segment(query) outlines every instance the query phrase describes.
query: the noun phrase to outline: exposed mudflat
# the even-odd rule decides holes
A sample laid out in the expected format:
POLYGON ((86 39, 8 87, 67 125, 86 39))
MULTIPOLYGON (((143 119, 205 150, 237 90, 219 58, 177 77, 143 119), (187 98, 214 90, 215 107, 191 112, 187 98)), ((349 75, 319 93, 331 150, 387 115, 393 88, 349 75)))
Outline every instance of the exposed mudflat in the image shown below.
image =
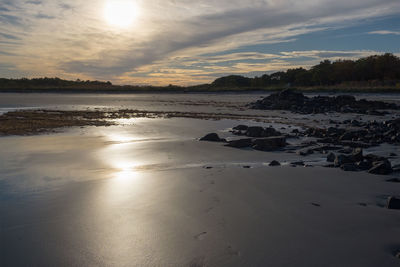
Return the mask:
MULTIPOLYGON (((325 168, 327 157, 326 150, 304 155, 295 152, 306 142, 314 142, 319 138, 311 135, 291 136, 293 131, 305 132, 308 127, 326 129, 335 125, 332 121, 338 122, 339 127, 355 127, 343 122, 355 119, 366 124, 374 120, 380 122, 400 118, 396 111, 382 116, 346 113, 299 114, 283 111, 247 110, 245 104, 259 99, 260 95, 142 95, 137 97, 109 96, 71 96, 54 95, 4 94, 0 99, 0 109, 12 112, 0 117, 0 131, 4 136, 0 140, 0 265, 9 266, 308 266, 399 266, 399 259, 395 256, 400 250, 400 211, 386 208, 388 196, 400 196, 400 174, 376 175, 363 171, 349 172, 336 168, 325 168), (288 137, 285 149, 274 151, 259 151, 250 147, 240 149, 226 146, 224 142, 200 142, 199 138, 212 131, 228 141, 244 137, 233 134, 232 127, 240 125, 271 127, 288 137), (273 161, 279 162, 280 166, 270 166, 273 161), (12 130, 12 123, 19 126, 12 130)), ((364 155, 373 154, 388 158, 393 166, 399 164, 400 147, 386 142, 363 149, 364 155)))

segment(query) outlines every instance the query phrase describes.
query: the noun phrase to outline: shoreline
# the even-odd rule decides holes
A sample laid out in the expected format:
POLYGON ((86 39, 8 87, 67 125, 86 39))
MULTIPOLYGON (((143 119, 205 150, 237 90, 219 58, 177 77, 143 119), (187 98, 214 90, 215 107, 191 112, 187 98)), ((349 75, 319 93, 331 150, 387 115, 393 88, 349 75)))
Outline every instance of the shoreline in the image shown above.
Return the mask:
POLYGON ((347 88, 337 87, 286 87, 262 88, 220 88, 196 89, 183 87, 182 89, 170 89, 166 88, 160 89, 147 89, 149 88, 138 89, 82 89, 62 88, 58 89, 54 88, 48 89, 41 88, 35 89, 0 89, 0 93, 25 93, 32 94, 36 93, 40 94, 44 93, 55 94, 145 94, 149 93, 160 94, 245 94, 268 93, 276 92, 287 89, 290 89, 304 93, 313 93, 336 94, 346 93, 365 94, 400 94, 400 88, 392 87, 351 87, 347 88))

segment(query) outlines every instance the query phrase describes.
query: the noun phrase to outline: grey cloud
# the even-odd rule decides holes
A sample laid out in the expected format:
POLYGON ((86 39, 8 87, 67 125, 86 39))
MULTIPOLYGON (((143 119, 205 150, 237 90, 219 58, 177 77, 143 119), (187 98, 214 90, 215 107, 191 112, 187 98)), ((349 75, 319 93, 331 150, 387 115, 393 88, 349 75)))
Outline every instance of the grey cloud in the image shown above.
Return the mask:
POLYGON ((10 56, 14 56, 15 54, 10 52, 2 51, 0 49, 0 55, 10 56))
POLYGON ((41 1, 28 1, 25 3, 35 5, 40 5, 44 3, 41 1))
POLYGON ((357 52, 319 52, 321 53, 316 53, 315 55, 321 58, 326 58, 343 57, 356 57, 361 55, 363 53, 357 52))
POLYGON ((15 35, 2 33, 0 31, 0 37, 6 39, 16 40, 20 40, 20 38, 16 36, 15 35))
POLYGON ((59 5, 62 9, 66 10, 70 10, 74 8, 73 6, 68 4, 63 3, 59 5))
POLYGON ((0 22, 6 23, 7 24, 18 25, 22 25, 21 20, 19 17, 12 15, 0 14, 0 22))
POLYGON ((38 14, 34 16, 39 19, 54 19, 57 17, 41 13, 38 14))

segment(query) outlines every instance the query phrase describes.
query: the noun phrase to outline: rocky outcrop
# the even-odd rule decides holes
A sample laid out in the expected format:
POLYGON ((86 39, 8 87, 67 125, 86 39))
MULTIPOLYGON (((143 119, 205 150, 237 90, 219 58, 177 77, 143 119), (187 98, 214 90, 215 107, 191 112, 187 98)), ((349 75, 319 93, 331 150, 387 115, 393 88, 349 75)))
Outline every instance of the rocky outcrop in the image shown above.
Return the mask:
POLYGON ((238 126, 232 128, 232 133, 239 136, 246 136, 256 138, 264 137, 279 136, 283 134, 271 127, 263 128, 265 127, 255 126, 238 125, 238 126))
POLYGON ((265 110, 288 110, 297 113, 307 114, 316 113, 334 112, 367 114, 376 115, 381 115, 386 114, 377 110, 394 109, 399 109, 399 107, 395 104, 378 101, 369 101, 364 99, 358 100, 353 96, 347 95, 341 95, 333 97, 326 96, 308 97, 299 92, 288 89, 277 93, 274 93, 264 99, 248 104, 249 108, 265 110))

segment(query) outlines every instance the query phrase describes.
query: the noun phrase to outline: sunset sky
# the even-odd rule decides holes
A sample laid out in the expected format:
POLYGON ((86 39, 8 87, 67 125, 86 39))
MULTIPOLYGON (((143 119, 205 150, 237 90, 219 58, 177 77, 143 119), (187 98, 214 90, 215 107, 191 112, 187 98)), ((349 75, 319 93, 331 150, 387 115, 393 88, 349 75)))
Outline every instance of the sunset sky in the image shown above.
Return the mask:
POLYGON ((55 76, 67 79, 85 79, 109 80, 117 84, 146 84, 163 85, 174 84, 185 85, 207 83, 222 75, 235 74, 252 76, 295 67, 308 67, 324 59, 355 58, 388 52, 400 55, 400 0, 394 0, 224 0, 213 1, 209 0, 94 0, 90 1, 76 0, 65 1, 53 0, 0 0, 0 76, 9 78, 55 76))

